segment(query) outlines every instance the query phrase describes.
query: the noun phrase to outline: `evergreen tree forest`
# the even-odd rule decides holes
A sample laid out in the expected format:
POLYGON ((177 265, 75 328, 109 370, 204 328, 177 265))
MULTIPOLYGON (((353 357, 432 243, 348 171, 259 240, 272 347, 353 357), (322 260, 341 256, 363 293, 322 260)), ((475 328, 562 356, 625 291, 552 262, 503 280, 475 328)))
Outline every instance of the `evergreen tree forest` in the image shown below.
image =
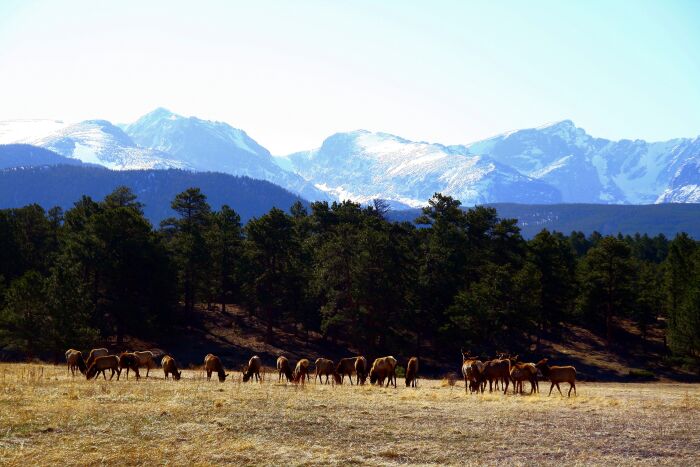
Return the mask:
POLYGON ((620 345, 617 324, 621 318, 636 324, 644 340, 650 329, 664 328, 669 355, 686 363, 700 360, 700 243, 682 233, 672 240, 660 235, 608 236, 542 231, 529 240, 524 239, 515 219, 500 219, 495 209, 486 207, 463 208, 458 200, 436 193, 414 222, 387 221, 387 204, 379 200, 366 206, 351 202, 296 204, 287 212, 275 208, 243 225, 240 216, 227 205, 215 212, 197 187, 188 189, 172 199, 172 217, 152 227, 137 197, 127 187, 120 187, 100 201, 84 196, 65 212, 56 207, 47 211, 36 205, 0 211, 0 350, 29 357, 59 357, 68 347, 83 348, 110 339, 120 342, 127 336, 153 336, 171 332, 203 308, 240 306, 266 324, 266 341, 275 342, 275 328, 292 325, 303 336, 313 330, 330 340, 344 342, 368 355, 386 352, 413 354, 456 352, 460 347, 488 350, 537 349, 541 338, 555 334, 570 322, 597 332, 610 346, 620 345))

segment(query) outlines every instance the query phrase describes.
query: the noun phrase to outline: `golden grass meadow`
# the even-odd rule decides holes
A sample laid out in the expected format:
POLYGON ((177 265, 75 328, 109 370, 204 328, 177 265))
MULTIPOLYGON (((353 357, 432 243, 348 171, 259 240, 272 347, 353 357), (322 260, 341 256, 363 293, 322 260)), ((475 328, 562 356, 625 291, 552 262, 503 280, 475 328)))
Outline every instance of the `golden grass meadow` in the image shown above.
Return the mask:
POLYGON ((267 373, 264 383, 243 383, 239 372, 224 383, 206 379, 201 370, 185 370, 181 381, 165 381, 160 369, 151 372, 151 378, 108 381, 71 377, 64 366, 33 364, 0 364, 0 463, 4 465, 152 465, 282 464, 303 465, 326 464, 344 465, 437 464, 634 464, 643 463, 687 465, 700 464, 700 385, 669 383, 578 383, 578 397, 547 396, 549 382, 540 383, 542 394, 529 396, 494 394, 466 395, 461 382, 451 387, 446 380, 419 380, 418 389, 407 389, 400 378, 398 389, 372 387, 277 384, 277 374, 267 373))

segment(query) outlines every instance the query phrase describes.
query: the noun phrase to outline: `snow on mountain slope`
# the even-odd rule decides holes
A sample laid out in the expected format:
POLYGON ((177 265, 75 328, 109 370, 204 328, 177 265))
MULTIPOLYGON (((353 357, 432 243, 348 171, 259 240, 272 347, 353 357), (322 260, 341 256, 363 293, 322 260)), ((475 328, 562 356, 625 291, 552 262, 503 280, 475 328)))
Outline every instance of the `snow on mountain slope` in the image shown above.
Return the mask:
POLYGON ((39 137, 48 135, 69 125, 63 121, 46 119, 21 119, 17 120, 0 121, 0 144, 29 144, 39 137))
POLYGON ((299 194, 310 200, 328 199, 327 195, 314 187, 299 176, 283 169, 275 163, 268 150, 260 145, 243 131, 222 122, 204 120, 194 117, 182 117, 163 108, 159 108, 125 127, 126 133, 139 145, 165 152, 175 159, 201 171, 215 171, 267 180, 299 194))
POLYGON ((504 164, 509 165, 524 174, 544 181, 559 189, 565 202, 624 203, 641 204, 654 202, 668 185, 673 175, 683 162, 694 154, 698 145, 689 139, 676 139, 664 142, 651 143, 641 140, 626 140, 614 141, 592 137, 568 119, 538 128, 515 131, 467 145, 470 152, 487 155, 504 164))
POLYGON ((470 154, 465 148, 411 141, 384 133, 374 133, 361 130, 348 133, 338 133, 326 139, 319 149, 288 155, 286 159, 298 173, 321 189, 343 199, 366 202, 374 198, 381 198, 415 207, 424 205, 435 192, 441 192, 459 199, 466 205, 503 201, 530 203, 538 202, 551 203, 561 200, 559 192, 545 183, 525 176, 513 169, 487 157, 470 154))
POLYGON ((188 169, 189 165, 180 161, 174 160, 167 154, 153 149, 139 147, 119 128, 104 120, 90 120, 64 127, 42 138, 33 140, 32 144, 46 148, 66 157, 77 159, 87 163, 98 164, 114 170, 183 168, 188 169))
MULTIPOLYGON (((686 160, 675 173, 669 186, 659 197, 657 203, 700 203, 700 151, 696 157, 686 160)), ((700 140, 699 137, 696 141, 700 140)))

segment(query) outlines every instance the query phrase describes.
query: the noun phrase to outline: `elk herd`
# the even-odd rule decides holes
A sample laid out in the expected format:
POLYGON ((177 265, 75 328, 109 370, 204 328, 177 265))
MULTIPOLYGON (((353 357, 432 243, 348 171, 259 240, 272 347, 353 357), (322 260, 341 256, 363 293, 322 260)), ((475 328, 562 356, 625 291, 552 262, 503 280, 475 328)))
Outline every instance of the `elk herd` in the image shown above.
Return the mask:
MULTIPOLYGON (((550 366, 546 358, 534 363, 519 361, 519 356, 500 354, 489 360, 482 360, 468 352, 462 351, 462 373, 466 393, 484 393, 488 382, 489 392, 502 390, 505 395, 512 383, 513 393, 524 394, 524 382, 530 383, 530 395, 539 391, 539 374, 551 382, 549 396, 555 386, 562 395, 559 383, 569 383, 568 397, 573 389, 576 396, 576 369, 572 366, 550 366)), ((317 358, 314 363, 314 382, 321 384, 343 384, 346 376, 351 384, 364 385, 369 377, 370 385, 397 386, 397 359, 392 356, 376 358, 370 368, 364 355, 340 359, 337 364, 331 359, 317 358)), ((76 370, 85 375, 87 379, 97 378, 101 374, 106 381, 106 372, 110 370, 110 381, 116 373, 118 381, 124 369, 127 377, 132 370, 137 380, 141 378, 140 369, 145 368, 147 378, 151 369, 156 368, 156 355, 150 351, 123 352, 112 356, 106 348, 98 348, 90 351, 86 360, 80 351, 70 348, 65 354, 69 373, 75 376, 76 370)), ((288 358, 281 356, 276 361, 278 380, 303 385, 311 380, 311 362, 305 358, 300 359, 293 368, 288 358)), ((222 383, 229 377, 220 358, 212 354, 206 354, 203 367, 209 381, 214 372, 222 383)), ((256 355, 241 369, 243 383, 252 380, 262 382, 263 363, 260 357, 256 355)), ((166 379, 180 380, 182 374, 174 358, 165 354, 160 362, 166 379)), ((410 357, 405 366, 405 387, 417 387, 419 361, 417 357, 410 357)))

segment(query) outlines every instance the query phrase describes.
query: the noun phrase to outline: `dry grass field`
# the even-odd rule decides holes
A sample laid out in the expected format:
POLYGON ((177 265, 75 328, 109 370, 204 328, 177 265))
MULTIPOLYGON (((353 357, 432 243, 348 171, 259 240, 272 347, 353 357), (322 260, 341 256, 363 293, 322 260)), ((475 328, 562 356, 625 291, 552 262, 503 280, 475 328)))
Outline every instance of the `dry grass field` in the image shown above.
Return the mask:
POLYGON ((577 397, 545 396, 550 383, 540 384, 545 393, 536 396, 466 395, 460 381, 452 388, 445 381, 420 380, 418 389, 394 388, 307 385, 303 387, 277 383, 277 375, 268 374, 264 384, 242 383, 240 373, 233 374, 225 383, 209 382, 199 370, 185 370, 181 382, 165 381, 159 368, 148 380, 88 381, 82 376, 70 377, 64 366, 25 364, 0 364, 0 465, 168 464, 172 465, 257 464, 505 464, 617 464, 658 463, 687 465, 700 464, 700 385, 666 384, 579 383, 577 397))

